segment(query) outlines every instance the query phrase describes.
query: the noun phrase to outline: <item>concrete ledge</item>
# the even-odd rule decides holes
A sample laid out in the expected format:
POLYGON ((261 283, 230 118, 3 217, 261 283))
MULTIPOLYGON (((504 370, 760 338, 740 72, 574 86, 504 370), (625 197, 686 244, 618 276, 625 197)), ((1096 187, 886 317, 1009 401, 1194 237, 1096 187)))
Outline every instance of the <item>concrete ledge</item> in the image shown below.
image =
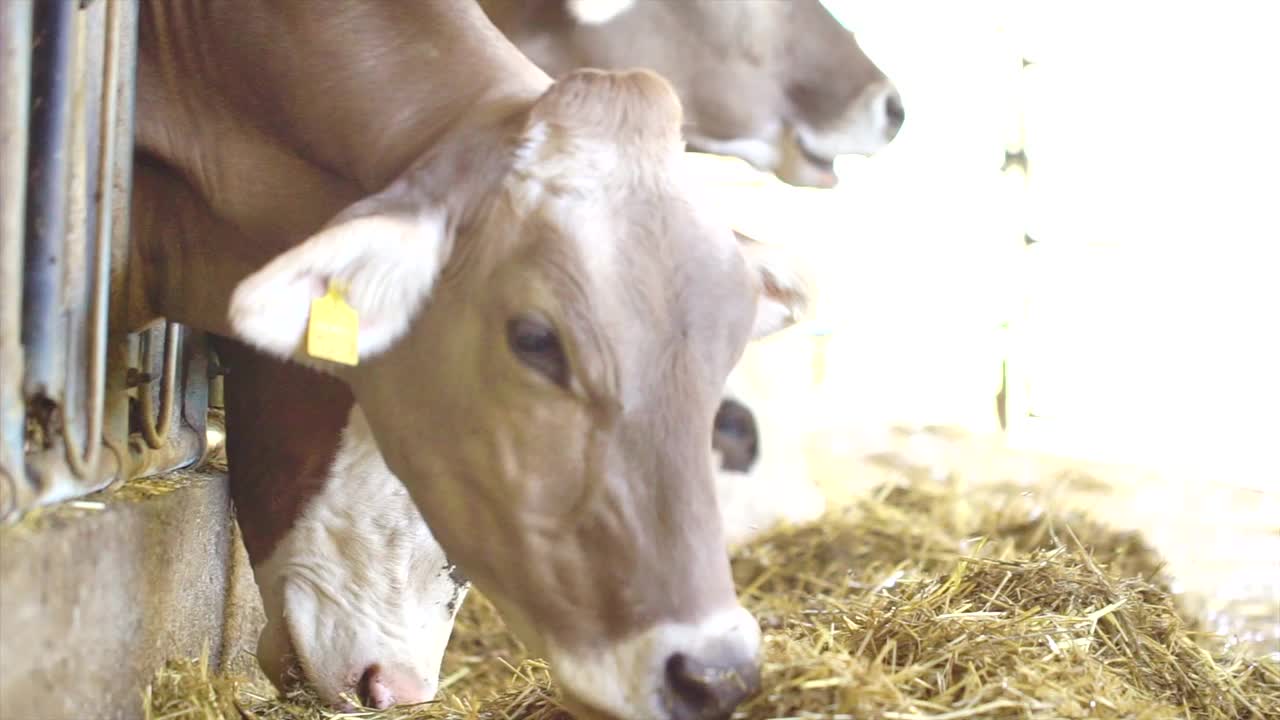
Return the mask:
POLYGON ((227 607, 254 606, 258 599, 233 523, 225 473, 182 471, 130 484, 113 493, 57 506, 0 531, 0 718, 7 720, 79 720, 141 717, 141 692, 157 669, 169 658, 198 656, 206 642, 213 662, 221 660, 225 646, 244 647, 256 623, 239 618, 226 623, 227 607), (247 590, 252 598, 228 601, 247 590))

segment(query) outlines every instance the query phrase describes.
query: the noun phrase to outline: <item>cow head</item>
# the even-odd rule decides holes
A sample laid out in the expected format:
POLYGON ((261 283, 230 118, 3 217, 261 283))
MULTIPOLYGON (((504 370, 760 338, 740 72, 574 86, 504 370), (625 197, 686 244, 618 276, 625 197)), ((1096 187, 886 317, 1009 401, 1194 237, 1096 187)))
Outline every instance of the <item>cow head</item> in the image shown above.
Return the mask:
POLYGON ((503 146, 491 134, 461 135, 440 146, 383 191, 351 206, 319 233, 243 280, 232 296, 229 319, 238 335, 265 351, 291 358, 302 348, 311 302, 339 283, 359 318, 359 366, 333 369, 350 383, 378 448, 449 555, 491 600, 530 649, 548 660, 574 708, 616 717, 724 717, 758 685, 759 627, 736 600, 715 495, 708 438, 725 379, 749 340, 789 325, 806 299, 800 282, 761 245, 742 242, 695 201, 682 178, 681 108, 670 86, 654 73, 582 70, 560 79, 536 100, 491 120, 510 140, 503 146))
POLYGON ((866 56, 852 35, 816 0, 683 0, 679 2, 636 2, 632 0, 480 0, 492 20, 527 56, 554 77, 580 67, 618 68, 648 67, 672 81, 684 104, 687 126, 685 130, 691 149, 739 157, 795 186, 834 187, 834 158, 847 154, 872 155, 895 137, 905 118, 901 97, 882 71, 866 56))
POLYGON ((429 701, 435 697, 443 655, 459 608, 470 585, 447 558, 400 483, 383 462, 359 407, 354 407, 325 482, 314 496, 298 501, 302 511, 266 560, 253 565, 267 620, 260 637, 257 656, 266 675, 282 690, 296 681, 307 681, 325 702, 342 708, 351 705, 343 695, 353 695, 370 708, 429 701))

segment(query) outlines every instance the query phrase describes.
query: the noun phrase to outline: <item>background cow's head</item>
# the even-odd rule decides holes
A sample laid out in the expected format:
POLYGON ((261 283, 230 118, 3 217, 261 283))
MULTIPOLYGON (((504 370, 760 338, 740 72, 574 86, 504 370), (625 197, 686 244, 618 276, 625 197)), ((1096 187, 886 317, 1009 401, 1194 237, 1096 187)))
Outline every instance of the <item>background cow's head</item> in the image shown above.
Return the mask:
POLYGON ((276 356, 296 356, 305 336, 311 303, 337 283, 359 316, 359 367, 338 369, 354 390, 377 446, 452 559, 494 603, 532 651, 547 658, 573 706, 618 717, 723 717, 757 686, 760 628, 736 600, 715 494, 708 439, 726 377, 750 339, 787 326, 806 301, 802 285, 763 245, 741 241, 700 203, 684 179, 681 104, 668 84, 653 72, 576 71, 556 82, 536 101, 489 121, 509 132, 505 147, 479 131, 436 150, 383 191, 351 206, 315 236, 242 281, 231 299, 230 323, 241 337, 276 356))
POLYGON ((348 696, 376 708, 429 701, 437 689, 442 658, 455 614, 470 587, 436 542, 401 483, 388 468, 369 438, 368 425, 346 386, 329 376, 255 352, 238 342, 212 336, 220 366, 226 369, 224 399, 229 431, 226 448, 237 521, 262 599, 266 619, 255 654, 264 672, 282 691, 297 683, 311 685, 330 706, 349 706, 348 696))
POLYGON ((900 95, 881 70, 866 56, 852 35, 816 0, 682 0, 678 2, 638 2, 634 0, 480 0, 497 26, 525 53, 553 77, 581 67, 654 69, 672 82, 684 104, 690 149, 739 157, 793 185, 823 187, 835 186, 834 158, 848 154, 871 155, 894 139, 905 117, 900 95))
POLYGON ((324 487, 301 504, 301 513, 265 561, 253 565, 267 621, 261 633, 257 655, 262 669, 282 689, 299 680, 310 684, 324 701, 339 708, 350 705, 341 695, 354 696, 368 707, 380 708, 428 701, 436 697, 443 655, 458 611, 470 585, 443 552, 397 478, 390 473, 372 441, 358 406, 352 412, 324 487))

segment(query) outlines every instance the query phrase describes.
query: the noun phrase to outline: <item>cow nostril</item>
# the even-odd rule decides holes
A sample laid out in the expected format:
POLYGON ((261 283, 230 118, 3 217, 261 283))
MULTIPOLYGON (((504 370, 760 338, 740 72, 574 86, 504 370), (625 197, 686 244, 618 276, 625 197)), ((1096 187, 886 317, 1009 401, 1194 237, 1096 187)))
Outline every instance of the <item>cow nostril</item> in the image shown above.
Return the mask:
POLYGON ((376 663, 368 666, 364 671, 356 687, 356 694, 362 705, 368 708, 383 710, 389 708, 395 704, 395 700, 383 676, 381 667, 376 663))
POLYGON ((759 672, 754 663, 744 667, 721 668, 706 665, 682 653, 675 653, 669 657, 665 665, 666 695, 669 701, 670 717, 674 720, 726 720, 740 703, 755 693, 759 687, 759 672))
POLYGON ((676 653, 669 657, 667 661, 665 671, 668 688, 675 699, 679 699, 682 703, 696 707, 705 704, 709 699, 710 691, 707 683, 692 670, 688 656, 681 653, 676 653))
POLYGON ((885 111, 891 133, 894 134, 900 129, 905 119, 905 112, 900 95, 896 90, 891 90, 888 94, 885 100, 885 111))

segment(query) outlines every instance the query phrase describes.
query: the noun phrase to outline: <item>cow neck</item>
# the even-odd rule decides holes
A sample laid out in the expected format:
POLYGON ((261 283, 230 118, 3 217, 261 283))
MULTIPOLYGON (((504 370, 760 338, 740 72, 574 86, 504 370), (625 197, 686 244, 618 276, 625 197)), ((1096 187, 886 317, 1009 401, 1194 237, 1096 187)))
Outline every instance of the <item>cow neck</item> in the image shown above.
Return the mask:
MULTIPOLYGON (((452 143, 473 125, 514 106, 532 104, 551 84, 551 79, 510 43, 473 3, 426 3, 355 3, 345 6, 341 34, 334 34, 329 24, 311 28, 297 39, 323 38, 329 68, 341 70, 305 76, 301 85, 276 81, 276 91, 295 100, 275 107, 290 116, 277 128, 285 131, 279 139, 293 146, 300 156, 360 185, 363 192, 379 191, 439 147, 452 143)), ((304 23, 314 22, 314 15, 307 15, 304 23)))
POLYGON ((221 360, 228 368, 226 400, 228 430, 227 452, 230 470, 230 489, 246 550, 255 568, 267 561, 314 500, 322 495, 333 478, 331 471, 353 401, 350 390, 337 379, 254 352, 239 342, 215 337, 214 342, 221 360))

